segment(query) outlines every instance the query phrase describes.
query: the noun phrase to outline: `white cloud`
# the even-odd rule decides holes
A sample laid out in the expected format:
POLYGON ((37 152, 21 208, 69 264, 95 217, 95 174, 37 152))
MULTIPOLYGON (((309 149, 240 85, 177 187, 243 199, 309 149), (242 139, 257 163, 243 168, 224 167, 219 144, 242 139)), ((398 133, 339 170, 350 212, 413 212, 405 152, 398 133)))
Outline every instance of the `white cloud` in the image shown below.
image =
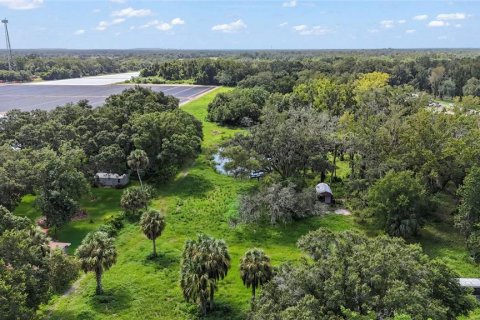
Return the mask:
POLYGON ((240 19, 230 23, 216 25, 211 28, 211 30, 216 31, 227 33, 237 33, 241 31, 243 29, 247 28, 247 25, 240 19))
POLYGON ((93 12, 94 13, 100 13, 101 11, 101 10, 97 8, 98 9, 94 9, 93 12))
MULTIPOLYGON (((181 25, 185 24, 185 21, 180 18, 173 18, 170 23, 157 20, 153 20, 149 22, 146 24, 139 26, 138 29, 144 29, 148 28, 153 27, 161 31, 167 31, 172 29, 176 25, 181 25)), ((131 30, 133 30, 132 27, 131 30)))
POLYGON ((6 6, 7 8, 17 10, 25 10, 34 9, 42 5, 44 1, 45 0, 0 0, 0 5, 6 6))
POLYGON ((152 14, 152 11, 149 9, 133 9, 131 6, 127 8, 120 10, 112 12, 112 16, 117 17, 124 17, 128 18, 135 17, 141 17, 148 16, 152 14))
POLYGON ((96 26, 96 30, 101 31, 102 31, 106 30, 109 25, 110 24, 106 21, 100 21, 97 27, 96 26))
POLYGON ((412 34, 416 32, 416 30, 414 29, 409 29, 405 31, 405 33, 410 34, 412 34))
POLYGON ((100 31, 104 31, 105 30, 109 27, 113 25, 119 24, 125 22, 126 19, 122 18, 119 18, 115 19, 110 22, 104 21, 100 21, 96 28, 96 30, 100 31))
POLYGON ((299 25, 292 27, 293 30, 297 32, 301 35, 315 35, 320 36, 328 34, 331 30, 327 28, 320 26, 314 26, 310 27, 306 25, 302 24, 304 25, 299 25))
POLYGON ((162 22, 157 25, 156 24, 156 29, 160 30, 161 31, 167 31, 172 29, 173 28, 171 24, 164 22, 162 22))
POLYGON ((433 20, 428 23, 428 27, 442 27, 449 26, 449 23, 444 21, 438 20, 433 20))
POLYGON ((368 29, 368 32, 371 33, 377 33, 380 31, 378 29, 374 28, 370 29, 368 29))
POLYGON ((286 22, 284 22, 278 25, 281 27, 284 27, 288 25, 290 23, 286 22))
POLYGON ((298 3, 297 4, 297 0, 290 0, 285 2, 281 5, 284 7, 296 7, 298 3))
POLYGON ((159 24, 161 23, 157 20, 152 20, 154 21, 151 21, 145 24, 138 27, 140 29, 145 29, 159 24))
POLYGON ((118 19, 114 19, 111 23, 111 25, 123 23, 125 20, 124 18, 116 18, 118 19))
POLYGON ((82 35, 86 32, 85 31, 84 29, 79 29, 75 31, 74 34, 75 35, 82 35))
POLYGON ((120 4, 126 3, 128 1, 124 0, 110 0, 110 2, 120 4))
POLYGON ((382 20, 381 22, 380 20, 380 25, 381 23, 382 27, 387 28, 392 28, 394 25, 394 21, 392 20, 382 20))
POLYGON ((467 18, 467 15, 464 13, 450 13, 446 14, 438 14, 437 17, 438 20, 463 20, 467 18))
POLYGON ((404 19, 400 19, 402 20, 398 20, 397 23, 400 24, 405 24, 406 22, 406 20, 404 19))
POLYGON ((422 15, 417 15, 412 18, 415 20, 419 20, 419 21, 428 19, 429 16, 424 14, 422 15))
POLYGON ((458 28, 462 28, 462 24, 455 24, 455 27, 458 28))
POLYGON ((302 31, 308 29, 308 26, 306 25, 299 25, 291 27, 296 31, 302 31))
POLYGON ((174 18, 173 20, 172 18, 171 24, 174 25, 181 25, 185 24, 185 21, 180 18, 174 18))

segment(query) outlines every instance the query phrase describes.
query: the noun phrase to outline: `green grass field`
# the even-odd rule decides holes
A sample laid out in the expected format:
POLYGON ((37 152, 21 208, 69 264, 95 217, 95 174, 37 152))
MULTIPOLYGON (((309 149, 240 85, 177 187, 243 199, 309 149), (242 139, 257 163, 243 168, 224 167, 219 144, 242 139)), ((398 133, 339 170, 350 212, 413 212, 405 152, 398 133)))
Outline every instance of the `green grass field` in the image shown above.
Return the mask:
MULTIPOLYGON (((204 126, 203 151, 192 166, 182 171, 175 180, 158 188, 152 206, 163 211, 166 216, 167 226, 164 233, 157 241, 158 259, 148 260, 152 244, 144 237, 137 224, 128 224, 121 232, 116 241, 118 252, 118 262, 104 276, 105 295, 100 297, 94 295, 95 281, 91 273, 79 280, 70 294, 55 298, 41 312, 50 319, 191 319, 197 317, 196 306, 184 302, 179 286, 179 271, 181 254, 185 240, 202 233, 223 239, 227 242, 232 259, 232 266, 226 278, 219 282, 219 290, 216 296, 216 310, 207 317, 211 319, 244 319, 249 309, 250 291, 244 287, 239 275, 239 259, 248 248, 259 247, 264 249, 275 265, 288 260, 296 260, 302 255, 296 247, 297 239, 309 231, 323 226, 335 231, 352 230, 366 231, 366 227, 357 223, 353 216, 339 216, 333 214, 305 219, 285 226, 243 226, 232 228, 228 223, 228 217, 235 208, 238 195, 254 187, 256 181, 236 179, 215 173, 210 161, 210 154, 221 141, 235 134, 240 130, 222 127, 205 121, 207 105, 217 93, 228 89, 221 88, 181 107, 202 121, 204 126)), ((426 226, 419 241, 430 256, 441 259, 464 276, 480 276, 479 269, 470 262, 462 239, 445 221, 426 226)), ((96 189, 92 192, 95 198, 82 201, 82 205, 89 213, 93 221, 74 221, 59 231, 58 239, 73 243, 72 250, 76 247, 86 233, 97 228, 107 216, 118 213, 121 190, 109 189, 96 189)), ((33 196, 27 196, 15 213, 35 218, 39 213, 32 208, 33 196)), ((341 164, 341 172, 348 170, 345 164, 341 164)))

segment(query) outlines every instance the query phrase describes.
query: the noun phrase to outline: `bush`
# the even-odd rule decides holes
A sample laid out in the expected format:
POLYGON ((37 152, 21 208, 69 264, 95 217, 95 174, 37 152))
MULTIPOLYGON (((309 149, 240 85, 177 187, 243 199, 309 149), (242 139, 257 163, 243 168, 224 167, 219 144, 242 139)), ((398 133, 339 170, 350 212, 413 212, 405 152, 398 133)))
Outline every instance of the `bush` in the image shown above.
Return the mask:
POLYGON ((98 229, 98 231, 105 232, 110 237, 116 237, 118 234, 118 229, 115 228, 112 224, 108 223, 109 224, 102 224, 98 229))
POLYGON ((54 292, 56 293, 60 293, 67 289, 70 283, 77 278, 80 270, 78 261, 73 257, 67 255, 60 250, 52 250, 49 259, 49 281, 54 292))
POLYGON ((227 93, 222 93, 218 94, 208 107, 208 114, 207 118, 209 121, 216 122, 226 125, 250 126, 258 122, 262 109, 264 106, 268 97, 268 93, 266 90, 259 88, 253 88, 251 89, 237 89, 227 93))
POLYGON ((105 219, 105 223, 107 224, 111 224, 115 229, 119 230, 123 228, 124 224, 124 214, 119 214, 117 215, 111 216, 105 219))
POLYGON ((240 197, 239 211, 240 215, 239 220, 245 223, 252 222, 257 222, 266 218, 271 224, 275 224, 279 222, 286 223, 292 220, 318 214, 323 211, 316 200, 316 194, 314 188, 298 191, 295 184, 289 183, 285 185, 281 183, 277 183, 269 186, 257 193, 240 197))
POLYGON ((418 179, 414 177, 413 173, 409 171, 398 172, 390 171, 384 177, 379 180, 369 189, 367 198, 368 202, 368 209, 383 225, 386 232, 393 236, 409 237, 417 235, 423 223, 424 216, 428 211, 428 200, 425 189, 418 179))

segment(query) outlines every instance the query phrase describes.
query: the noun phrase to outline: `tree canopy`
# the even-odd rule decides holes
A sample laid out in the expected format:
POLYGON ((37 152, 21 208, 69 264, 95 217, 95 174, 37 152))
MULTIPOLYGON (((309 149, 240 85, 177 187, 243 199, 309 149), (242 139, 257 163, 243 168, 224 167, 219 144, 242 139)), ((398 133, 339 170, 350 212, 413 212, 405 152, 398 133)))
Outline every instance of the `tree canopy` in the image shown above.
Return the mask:
POLYGON ((444 265, 438 262, 429 260, 418 245, 407 245, 402 239, 385 236, 370 238, 351 232, 335 234, 325 229, 318 229, 299 239, 298 246, 310 256, 313 260, 304 260, 299 264, 283 264, 270 282, 265 286, 256 302, 251 318, 256 319, 347 319, 352 312, 372 318, 392 319, 398 315, 408 315, 415 319, 452 319, 469 311, 476 305, 475 299, 468 295, 468 290, 461 288, 456 279, 457 275, 444 265))

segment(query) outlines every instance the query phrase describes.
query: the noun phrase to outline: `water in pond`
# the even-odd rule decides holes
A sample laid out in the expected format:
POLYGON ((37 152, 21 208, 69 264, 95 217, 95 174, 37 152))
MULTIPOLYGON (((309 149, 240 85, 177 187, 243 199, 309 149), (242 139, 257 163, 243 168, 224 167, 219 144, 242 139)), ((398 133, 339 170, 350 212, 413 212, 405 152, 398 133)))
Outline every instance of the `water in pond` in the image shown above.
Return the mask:
POLYGON ((250 176, 250 178, 260 179, 264 174, 264 172, 260 171, 250 171, 250 172, 242 170, 241 168, 237 168, 232 170, 227 170, 225 169, 225 165, 229 163, 230 159, 221 156, 221 148, 218 152, 213 155, 213 160, 215 164, 215 168, 218 173, 226 175, 235 176, 246 176, 244 175, 250 176))
POLYGON ((218 173, 226 175, 231 175, 225 168, 225 166, 230 160, 227 158, 222 157, 220 153, 221 151, 220 149, 219 152, 215 153, 213 156, 214 159, 213 160, 215 164, 215 168, 218 173))

